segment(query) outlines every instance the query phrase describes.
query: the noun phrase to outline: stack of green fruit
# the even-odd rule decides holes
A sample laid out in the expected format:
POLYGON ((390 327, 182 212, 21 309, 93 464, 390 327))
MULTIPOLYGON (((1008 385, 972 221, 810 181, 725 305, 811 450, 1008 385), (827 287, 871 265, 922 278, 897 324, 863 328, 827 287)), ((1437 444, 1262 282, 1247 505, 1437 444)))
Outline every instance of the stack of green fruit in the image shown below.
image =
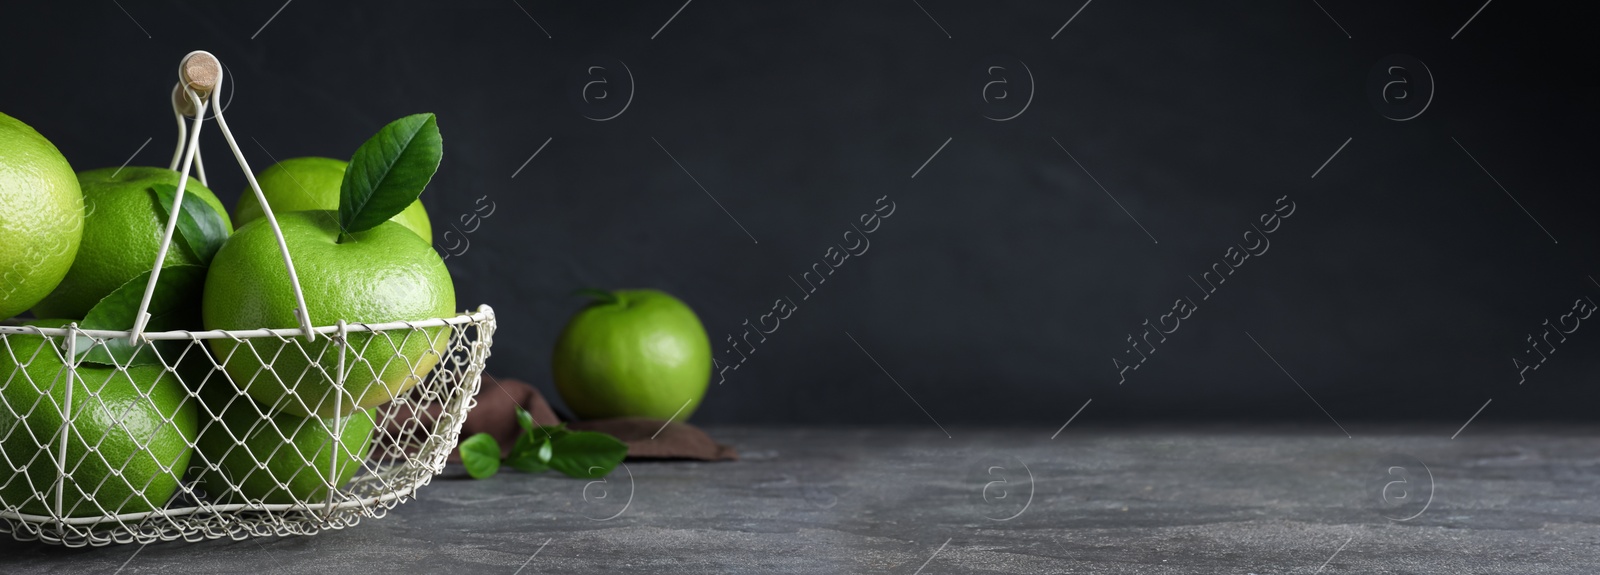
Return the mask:
MULTIPOLYGON (((132 345, 125 340, 64 339, 17 333, 0 338, 0 503, 25 514, 87 517, 146 512, 164 507, 190 479, 197 495, 218 503, 317 503, 351 479, 369 456, 376 407, 410 390, 439 363, 450 336, 449 327, 350 335, 347 342, 228 338, 132 345)), ((417 198, 438 168, 443 146, 433 114, 418 114, 392 122, 359 147, 349 163, 323 158, 294 158, 268 168, 257 178, 294 262, 312 325, 423 320, 455 314, 454 288, 442 260, 432 249, 428 220, 417 198)), ((76 173, 53 145, 26 124, 0 113, 0 261, 0 320, 32 309, 32 326, 130 330, 155 263, 181 175, 165 168, 125 167, 76 173)), ((273 229, 252 191, 246 190, 231 220, 216 197, 198 181, 187 179, 175 229, 148 310, 147 330, 298 328, 293 290, 273 229)))

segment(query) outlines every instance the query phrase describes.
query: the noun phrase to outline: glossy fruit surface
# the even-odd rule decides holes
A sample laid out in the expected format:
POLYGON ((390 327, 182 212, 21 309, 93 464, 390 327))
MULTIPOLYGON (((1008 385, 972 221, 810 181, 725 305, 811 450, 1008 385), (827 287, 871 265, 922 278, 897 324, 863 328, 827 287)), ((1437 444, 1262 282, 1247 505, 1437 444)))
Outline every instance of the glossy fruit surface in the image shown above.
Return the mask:
POLYGON ((375 422, 373 410, 362 410, 341 418, 305 418, 283 413, 272 414, 219 379, 207 383, 200 395, 205 407, 196 456, 197 484, 209 500, 218 503, 323 503, 331 490, 341 489, 360 469, 370 453, 375 422))
MULTIPOLYGON (((214 354, 225 367, 232 380, 265 408, 301 416, 331 417, 381 405, 415 386, 441 359, 452 332, 447 327, 350 333, 348 347, 331 346, 331 338, 319 336, 313 343, 298 337, 281 340, 269 338, 207 340, 214 354), (345 358, 344 383, 338 386, 340 354, 345 358)), ((449 272, 431 245, 392 220, 340 240, 339 228, 328 212, 288 212, 277 217, 297 271, 313 326, 335 325, 338 321, 376 323, 450 317, 455 314, 455 296, 449 272)), ((297 306, 277 242, 265 219, 242 226, 218 252, 207 274, 201 312, 205 329, 235 330, 300 327, 293 311, 297 306)))
MULTIPOLYGON (((152 269, 160 247, 168 217, 152 187, 157 184, 178 185, 179 173, 165 168, 129 166, 121 168, 107 168, 85 171, 77 176, 86 204, 82 242, 70 269, 55 290, 32 308, 36 317, 81 318, 101 299, 128 281, 152 269)), ((197 196, 216 211, 229 231, 233 229, 219 200, 194 178, 189 178, 184 193, 197 196)), ((197 265, 202 263, 184 247, 182 239, 175 234, 162 266, 197 265)))
MULTIPOLYGON (((275 214, 297 211, 339 210, 340 188, 348 163, 341 160, 319 157, 303 157, 284 160, 262 171, 256 179, 275 214)), ((430 220, 419 199, 390 219, 411 230, 428 242, 432 242, 430 220)), ((253 190, 246 189, 241 195, 234 213, 234 222, 240 226, 264 216, 253 190)))
POLYGON ((68 162, 51 142, 22 122, 0 112, 0 319, 9 318, 32 307, 54 290, 66 275, 78 251, 83 233, 84 202, 77 178, 68 162))
MULTIPOLYGON (((162 507, 174 495, 190 461, 197 432, 196 404, 176 375, 159 365, 129 367, 125 370, 81 364, 67 400, 69 375, 60 350, 42 336, 7 334, 0 343, 0 438, 0 499, 7 505, 19 505, 23 513, 46 515, 55 507, 61 432, 64 421, 68 421, 62 516, 85 517, 150 511, 162 507)), ((28 323, 42 327, 65 327, 67 320, 39 320, 28 323)))
POLYGON ((557 341, 552 363, 555 382, 564 402, 581 418, 634 417, 687 420, 702 400, 709 382, 712 366, 710 342, 699 319, 685 303, 658 290, 618 290, 611 293, 615 301, 595 301, 571 319, 557 341))

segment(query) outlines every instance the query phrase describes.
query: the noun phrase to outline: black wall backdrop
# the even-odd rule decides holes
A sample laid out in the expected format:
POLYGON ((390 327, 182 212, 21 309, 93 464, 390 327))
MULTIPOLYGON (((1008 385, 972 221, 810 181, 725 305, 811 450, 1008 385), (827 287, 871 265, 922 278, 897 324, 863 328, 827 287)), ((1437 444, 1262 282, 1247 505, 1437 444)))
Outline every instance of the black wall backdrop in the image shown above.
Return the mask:
MULTIPOLYGON (((181 55, 206 48, 229 66, 227 115, 255 169, 302 154, 344 157, 386 121, 407 113, 436 111, 447 144, 444 165, 424 197, 464 308, 489 302, 501 317, 491 372, 532 382, 553 396, 548 355, 556 334, 581 302, 567 294, 577 287, 656 287, 680 296, 699 312, 723 359, 739 360, 727 343, 784 297, 798 305, 774 332, 738 345, 748 360, 713 388, 695 420, 704 423, 970 423, 1058 425, 1093 397, 1082 423, 1181 418, 1293 421, 1333 427, 1319 406, 1350 428, 1378 420, 1428 419, 1453 428, 1492 398, 1480 421, 1592 419, 1600 392, 1600 325, 1545 336, 1544 320, 1571 329, 1575 301, 1600 301, 1596 254, 1594 12, 1569 3, 1213 2, 720 2, 277 2, 197 3, 121 0, 115 2, 6 4, 0 108, 51 137, 77 168, 165 164, 176 136, 166 99, 181 55), (832 248, 856 245, 859 216, 891 201, 895 212, 806 299, 795 283, 832 248), (1145 320, 1171 330, 1178 299, 1193 301, 1175 332, 1143 338, 1145 320), (1238 264, 1208 298, 1203 275, 1221 261, 1238 264), (492 202, 496 210, 469 234, 463 217, 492 202)), ((217 132, 205 144, 214 189, 231 206, 245 185, 217 132)))

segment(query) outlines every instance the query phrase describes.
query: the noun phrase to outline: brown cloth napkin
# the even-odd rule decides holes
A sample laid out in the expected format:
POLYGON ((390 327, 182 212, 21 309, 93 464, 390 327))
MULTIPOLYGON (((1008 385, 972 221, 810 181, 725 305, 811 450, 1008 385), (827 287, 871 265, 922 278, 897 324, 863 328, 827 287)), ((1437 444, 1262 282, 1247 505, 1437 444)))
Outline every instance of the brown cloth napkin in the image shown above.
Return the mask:
MULTIPOLYGON (((644 418, 610 418, 605 419, 568 422, 569 429, 602 432, 615 436, 629 446, 628 459, 683 459, 709 461, 738 460, 735 448, 717 443, 701 430, 691 424, 644 418)), ((477 433, 488 433, 496 439, 505 455, 522 431, 517 422, 514 407, 519 406, 529 411, 537 425, 557 425, 562 421, 536 388, 517 379, 498 379, 486 375, 476 399, 478 403, 469 413, 462 427, 461 438, 465 439, 477 433)), ((440 408, 434 404, 417 416, 429 423, 439 416, 440 408)), ((395 417, 389 435, 399 435, 408 417, 395 417)), ((459 452, 452 450, 449 461, 459 462, 459 452)))
POLYGON ((737 460, 738 456, 735 448, 717 443, 704 432, 693 425, 677 422, 667 423, 661 420, 645 418, 610 418, 606 419, 572 422, 568 424, 569 429, 603 432, 616 437, 629 445, 628 459, 690 459, 710 461, 737 460))

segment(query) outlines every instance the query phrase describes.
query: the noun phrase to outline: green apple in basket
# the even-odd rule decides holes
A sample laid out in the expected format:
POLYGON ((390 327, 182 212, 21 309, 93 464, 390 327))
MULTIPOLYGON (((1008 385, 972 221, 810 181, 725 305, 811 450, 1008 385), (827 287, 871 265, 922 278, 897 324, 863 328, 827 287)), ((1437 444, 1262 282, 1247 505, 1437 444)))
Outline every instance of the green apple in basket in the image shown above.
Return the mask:
MULTIPOLYGON (((88 345, 89 338, 79 337, 80 364, 75 371, 67 369, 64 351, 40 335, 11 334, 0 339, 0 473, 0 502, 29 514, 55 515, 57 496, 61 497, 60 517, 84 517, 147 512, 162 508, 177 491, 190 458, 197 431, 196 407, 178 376, 154 357, 156 347, 141 346, 133 356, 117 358, 117 367, 93 363, 92 353, 103 348, 88 345), (67 429, 64 470, 58 463, 63 426, 67 429), (64 473, 65 478, 58 493, 57 478, 64 473), (70 379, 71 401, 67 401, 70 379), (69 413, 64 423, 63 408, 69 413)), ((69 320, 32 320, 27 325, 50 328, 64 327, 69 320)))
MULTIPOLYGON (((0 337, 0 502, 29 514, 79 518, 147 512, 161 508, 177 493, 197 434, 197 410, 179 376, 186 341, 134 345, 123 339, 47 337, 24 333, 0 337)), ((0 154, 0 197, 15 191, 31 201, 23 211, 37 212, 0 221, 1 230, 44 230, 57 241, 58 250, 43 250, 18 242, 18 255, 36 260, 38 268, 14 291, 38 294, 34 314, 75 318, 32 320, 29 325, 55 329, 76 322, 81 329, 126 330, 132 326, 151 272, 180 176, 169 169, 132 167, 86 171, 65 182, 66 161, 50 162, 44 149, 18 155, 0 154), (67 204, 77 204, 73 228, 52 230, 38 225, 67 204), (36 279, 54 274, 48 297, 38 292, 36 279), (8 170, 19 170, 33 179, 24 183, 8 170), (66 253, 66 262, 41 257, 66 253), (62 198, 63 189, 70 189, 71 203, 62 198)), ((198 328, 197 302, 205 275, 204 263, 226 237, 230 226, 213 195, 192 179, 181 202, 177 230, 149 305, 148 331, 198 328)), ((0 116, 0 149, 15 148, 18 134, 5 135, 7 118, 0 116)))
MULTIPOLYGON (((46 338, 36 334, 10 334, 0 339, 0 472, 0 501, 30 514, 83 517, 149 512, 161 508, 173 497, 192 454, 198 426, 196 407, 183 383, 201 366, 205 346, 191 341, 165 341, 134 345, 124 338, 95 339, 85 336, 46 338)), ((197 302, 206 271, 202 265, 183 263, 163 267, 148 307, 147 331, 195 328, 199 323, 197 302)), ((81 329, 121 331, 132 327, 151 274, 148 270, 128 279, 89 307, 80 320, 33 320, 30 325, 59 328, 75 321, 81 329)), ((226 238, 225 219, 194 197, 186 194, 172 252, 203 254, 226 238)), ((106 209, 98 226, 121 220, 137 225, 152 217, 154 196, 174 200, 175 186, 159 183, 119 194, 137 199, 131 202, 107 201, 129 209, 106 209)))
MULTIPOLYGON (((257 182, 275 214, 299 211, 338 210, 340 203, 340 193, 348 165, 345 161, 322 157, 301 157, 286 159, 262 171, 257 177, 257 182)), ((390 219, 411 230, 428 242, 432 242, 431 223, 422 203, 418 199, 390 219)), ((264 213, 255 195, 247 188, 235 206, 234 222, 241 226, 262 217, 264 213)))
POLYGON ((370 454, 375 423, 374 410, 360 410, 343 417, 318 418, 271 412, 237 391, 220 378, 215 378, 201 387, 199 395, 203 408, 192 479, 210 502, 222 504, 256 502, 270 504, 323 503, 332 491, 341 489, 360 470, 370 454))
MULTIPOLYGON (((76 175, 86 203, 82 241, 71 267, 58 286, 32 309, 35 316, 42 318, 82 318, 103 298, 130 280, 151 270, 161 245, 180 174, 164 167, 125 166, 87 170, 76 175)), ((221 203, 201 182, 191 177, 187 179, 178 230, 163 260, 163 267, 204 265, 233 228, 221 203)), ((129 329, 132 325, 121 325, 113 329, 129 329)))
POLYGON ((72 264, 83 234, 84 199, 70 164, 51 142, 25 123, 0 112, 0 319, 9 318, 33 306, 56 288, 72 264))
MULTIPOLYGON (((355 152, 341 182, 339 211, 305 211, 274 214, 297 272, 310 322, 315 326, 335 325, 340 320, 370 324, 447 317, 455 313, 454 289, 446 266, 428 242, 391 218, 415 202, 439 166, 443 144, 432 113, 404 117, 383 128, 355 152)), ((299 335, 280 338, 212 339, 208 342, 234 384, 265 408, 298 416, 335 417, 380 405, 410 390, 441 361, 452 333, 448 327, 349 333, 349 346, 336 346, 327 335, 308 342, 299 335)), ((210 330, 239 330, 299 327, 293 288, 268 217, 241 226, 218 251, 208 271, 202 301, 203 325, 210 330)))

